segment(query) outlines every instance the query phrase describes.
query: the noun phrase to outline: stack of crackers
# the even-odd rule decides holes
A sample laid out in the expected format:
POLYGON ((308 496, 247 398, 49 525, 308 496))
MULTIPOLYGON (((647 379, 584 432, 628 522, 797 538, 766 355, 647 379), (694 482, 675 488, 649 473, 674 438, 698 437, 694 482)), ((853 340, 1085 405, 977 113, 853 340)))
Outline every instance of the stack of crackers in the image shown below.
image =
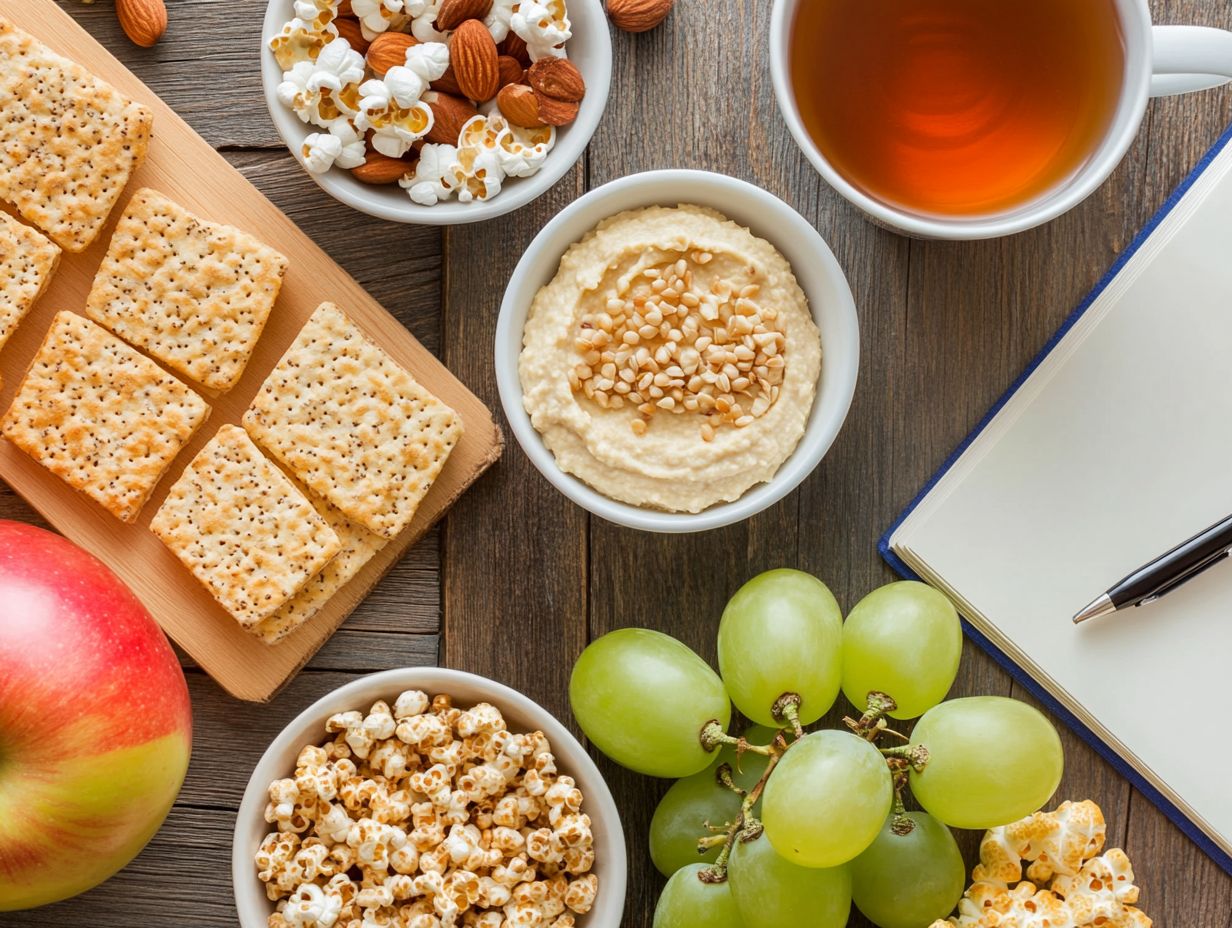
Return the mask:
MULTIPOLYGON (((221 426, 175 480, 148 527, 245 630, 272 645, 307 621, 388 542, 406 530, 463 431, 459 418, 370 340, 338 307, 322 303, 263 384, 240 424, 221 426)), ((241 230, 200 218, 156 190, 137 190, 116 225, 82 314, 58 312, 0 424, 4 438, 124 522, 134 523, 166 474, 212 413, 208 400, 239 383, 277 300, 288 265, 286 257, 241 230)), ((149 146, 151 113, 0 18, 0 198, 41 232, 0 211, 0 348, 47 286, 63 251, 80 252, 96 241, 149 146)))

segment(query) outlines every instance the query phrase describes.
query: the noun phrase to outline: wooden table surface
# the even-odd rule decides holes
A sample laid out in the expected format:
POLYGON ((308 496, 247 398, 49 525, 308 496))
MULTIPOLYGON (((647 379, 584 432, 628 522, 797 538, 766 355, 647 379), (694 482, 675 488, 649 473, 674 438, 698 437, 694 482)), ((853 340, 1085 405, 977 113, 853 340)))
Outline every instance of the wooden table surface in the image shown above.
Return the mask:
MULTIPOLYGON (((742 525, 693 537, 641 535, 589 517, 550 488, 512 441, 502 460, 402 562, 292 684, 269 706, 239 704, 186 662, 196 721, 192 766, 171 817, 144 853, 116 878, 78 899, 26 913, 0 915, 4 928, 235 926, 228 857, 235 811, 252 766, 268 742, 303 706, 356 675, 396 666, 440 664, 489 675, 522 690, 572 725, 565 692, 570 666, 589 638, 631 624, 669 631, 713 660, 716 625, 725 600, 751 574, 776 566, 797 566, 826 580, 846 608, 892 575, 874 550, 879 534, 1018 373, 1232 118, 1232 91, 1220 90, 1153 103, 1133 149, 1109 182, 1080 207, 1045 228, 1000 241, 952 244, 910 241, 872 226, 821 182, 795 147, 776 110, 766 63, 770 0, 682 0, 663 28, 637 37, 615 33, 614 81, 607 113, 583 161, 540 201, 506 218, 444 231, 376 222, 324 197, 281 145, 265 110, 258 79, 260 0, 169 0, 171 28, 161 43, 147 51, 126 42, 108 1, 58 0, 313 236, 495 410, 498 404, 491 357, 497 310, 508 276, 525 245, 555 212, 584 191, 634 171, 695 166, 745 178, 784 198, 822 231, 848 274, 859 309, 863 340, 859 386, 849 419, 833 450, 800 489, 774 508, 742 525)), ((1135 866, 1144 909, 1161 928, 1232 927, 1232 881, 1090 749, 1063 729, 1068 767, 1058 797, 1096 799, 1109 819, 1109 844, 1124 846, 1135 866)), ((599 759, 621 808, 631 855, 626 927, 647 927, 662 880, 649 864, 644 836, 663 783, 635 776, 599 759)), ((1028 698, 990 659, 968 645, 954 694, 999 693, 1028 698)), ((1152 0, 1156 22, 1187 22, 1232 28, 1232 5, 1222 0, 1152 0)), ((41 520, 1 485, 0 517, 41 520)), ((965 835, 968 857, 979 836, 965 835)))

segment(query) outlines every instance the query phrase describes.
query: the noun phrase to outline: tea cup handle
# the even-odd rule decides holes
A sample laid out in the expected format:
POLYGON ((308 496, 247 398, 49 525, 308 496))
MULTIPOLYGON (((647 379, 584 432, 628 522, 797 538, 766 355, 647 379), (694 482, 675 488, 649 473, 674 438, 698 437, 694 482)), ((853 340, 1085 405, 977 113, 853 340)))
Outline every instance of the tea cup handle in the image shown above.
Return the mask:
POLYGON ((1153 74, 1150 91, 1152 97, 1166 96, 1219 86, 1232 80, 1232 32, 1206 27, 1169 25, 1153 26, 1153 74))

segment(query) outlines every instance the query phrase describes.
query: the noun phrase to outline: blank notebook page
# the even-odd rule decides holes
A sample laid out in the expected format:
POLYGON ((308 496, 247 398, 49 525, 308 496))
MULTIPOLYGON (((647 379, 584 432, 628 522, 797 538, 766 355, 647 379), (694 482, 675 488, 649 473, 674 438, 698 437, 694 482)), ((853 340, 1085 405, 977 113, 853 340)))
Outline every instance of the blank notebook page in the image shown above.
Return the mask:
POLYGON ((1223 721, 1232 698, 1232 561, 1217 566, 1159 602, 1074 627, 1071 615, 1127 573, 1232 511, 1232 149, 1224 150, 1035 372, 891 538, 891 547, 920 574, 953 594, 974 624, 1172 800, 1225 851, 1232 851, 1232 791, 1227 786, 1232 749, 1223 721))

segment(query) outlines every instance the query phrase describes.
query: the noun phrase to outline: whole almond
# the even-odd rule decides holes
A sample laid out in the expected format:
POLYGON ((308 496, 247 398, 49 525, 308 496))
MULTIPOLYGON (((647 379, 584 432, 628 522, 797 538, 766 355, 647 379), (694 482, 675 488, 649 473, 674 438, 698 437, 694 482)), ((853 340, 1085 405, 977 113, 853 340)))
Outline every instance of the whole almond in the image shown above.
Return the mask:
POLYGON ((468 19, 453 32, 449 47, 450 56, 456 79, 462 94, 473 101, 484 102, 495 96, 499 88, 499 69, 498 54, 494 40, 484 23, 477 19, 468 19))
POLYGON ((116 14, 122 29, 132 42, 141 47, 152 47, 167 30, 168 16, 164 0, 116 0, 115 5, 116 14))
POLYGON ((465 98, 437 92, 428 92, 423 98, 432 110, 434 118, 433 126, 426 136, 428 142, 442 144, 457 145, 462 126, 470 119, 478 115, 478 110, 465 98))
POLYGON ((452 31, 468 19, 477 19, 481 20, 486 17, 491 8, 493 0, 442 0, 440 5, 435 23, 437 29, 443 31, 452 31))
POLYGON ((382 77, 393 67, 406 65, 406 52, 411 46, 419 44, 417 39, 409 35, 393 32, 386 32, 378 35, 372 42, 366 53, 367 64, 377 76, 382 77))
POLYGON ((499 83, 502 88, 507 85, 524 82, 526 70, 522 64, 517 59, 507 55, 500 55, 498 59, 499 83))
POLYGON ((367 55, 371 44, 364 36, 359 21, 352 17, 340 17, 333 21, 340 37, 346 39, 351 48, 362 55, 367 55))
POLYGON ((352 173, 355 178, 363 183, 375 185, 388 185, 396 183, 403 177, 412 172, 415 167, 414 161, 392 158, 377 152, 370 152, 366 158, 365 163, 353 169, 352 173))
POLYGON ((533 89, 525 84, 510 84, 501 89, 497 96, 497 106, 509 123, 522 128, 540 128, 545 124, 540 116, 538 99, 533 89))
POLYGON ((533 88, 543 94, 558 100, 573 102, 581 101, 585 94, 585 85, 583 77, 575 65, 567 59, 551 57, 544 57, 532 64, 527 73, 528 81, 533 88))
POLYGON ((525 41, 515 33, 511 31, 499 47, 500 53, 514 58, 527 67, 531 64, 528 48, 525 41))
POLYGON ((659 25, 666 17, 672 8, 674 0, 607 0, 607 12, 613 23, 622 30, 635 33, 645 32, 659 25))
POLYGON ((462 96, 462 91, 457 81, 455 72, 451 64, 446 70, 440 78, 430 84, 431 89, 439 92, 446 93, 456 96, 462 96))
POLYGON ((536 90, 531 90, 535 95, 538 106, 540 119, 544 125, 557 126, 563 126, 573 121, 578 116, 579 106, 576 102, 559 100, 545 95, 536 90))

